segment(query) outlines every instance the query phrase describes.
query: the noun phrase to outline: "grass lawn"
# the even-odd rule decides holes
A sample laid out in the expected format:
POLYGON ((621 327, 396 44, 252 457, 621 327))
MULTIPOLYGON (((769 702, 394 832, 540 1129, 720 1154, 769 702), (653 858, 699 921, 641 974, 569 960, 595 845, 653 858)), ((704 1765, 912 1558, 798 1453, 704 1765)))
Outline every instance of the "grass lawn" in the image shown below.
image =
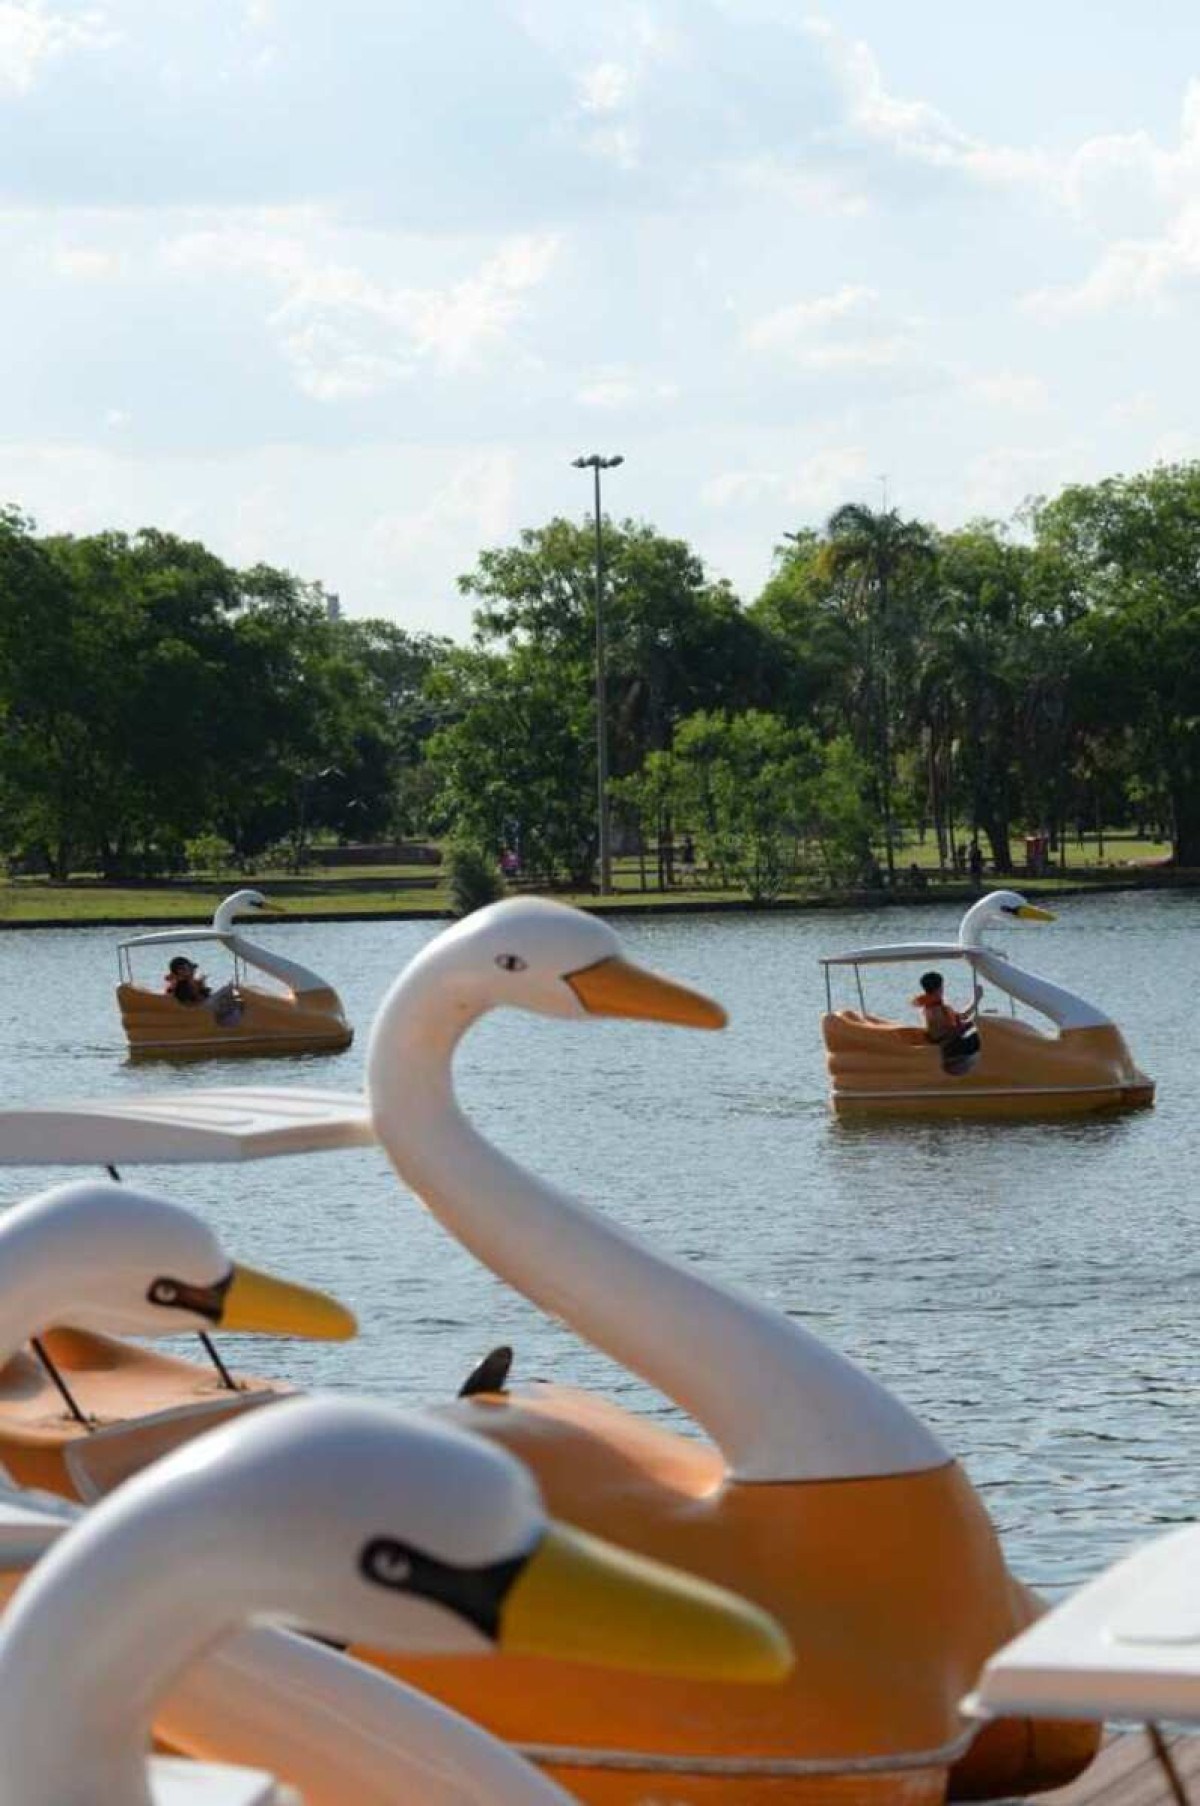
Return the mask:
MULTIPOLYGON (((442 914, 449 905, 441 869, 423 866, 367 866, 331 869, 311 868, 303 875, 220 876, 131 885, 107 884, 95 877, 82 877, 62 885, 27 877, 0 883, 0 924, 47 922, 75 924, 169 922, 207 923, 218 900, 243 885, 258 886, 287 911, 306 916, 407 915, 442 914)), ((1019 873, 1010 881, 1021 889, 1043 893, 1096 881, 1155 876, 1154 863, 1169 855, 1169 845, 1119 834, 1105 834, 1105 863, 1099 864, 1095 836, 1068 844, 1066 872, 1032 880, 1019 873)), ((622 858, 614 862, 615 894, 604 901, 605 910, 703 908, 749 902, 744 892, 719 890, 702 883, 677 884, 671 892, 640 891, 638 859, 622 858)), ((939 882, 935 842, 932 837, 897 847, 898 890, 907 897, 965 896, 968 887, 962 877, 939 882), (927 876, 927 889, 917 893, 904 886, 904 875, 914 862, 927 876)), ((805 900, 830 904, 840 900, 827 891, 815 887, 785 896, 784 903, 805 900)), ((561 893, 562 900, 588 906, 598 902, 594 892, 561 893)), ((1023 843, 1014 836, 1014 853, 1023 854, 1023 843)), ((985 884, 998 881, 987 871, 985 884)))
MULTIPOLYGON (((1104 855, 1101 861, 1096 835, 1088 835, 1081 846, 1073 836, 1065 848, 1067 871, 1107 871, 1169 858, 1171 854, 1171 843, 1144 839, 1117 832, 1106 832, 1104 839, 1104 855)), ((895 853, 897 867, 903 871, 914 862, 924 870, 935 872, 938 866, 936 841, 931 834, 925 841, 905 841, 898 844, 895 853)), ((1024 864, 1024 838, 1014 834, 1011 845, 1014 858, 1019 868, 1024 864)), ((1056 867, 1060 856, 1057 852, 1052 856, 1056 867)), ((961 844, 969 844, 965 837, 960 837, 961 844)))
MULTIPOLYGON (((24 880, 0 886, 0 922, 64 921, 84 925, 90 922, 186 921, 199 926, 211 920, 215 902, 238 886, 231 883, 215 887, 141 885, 136 887, 67 884, 55 885, 24 880)), ((276 883, 264 884, 264 890, 287 911, 307 915, 422 913, 446 908, 442 890, 400 888, 381 881, 376 874, 371 885, 340 885, 333 882, 306 884, 300 895, 276 883)))

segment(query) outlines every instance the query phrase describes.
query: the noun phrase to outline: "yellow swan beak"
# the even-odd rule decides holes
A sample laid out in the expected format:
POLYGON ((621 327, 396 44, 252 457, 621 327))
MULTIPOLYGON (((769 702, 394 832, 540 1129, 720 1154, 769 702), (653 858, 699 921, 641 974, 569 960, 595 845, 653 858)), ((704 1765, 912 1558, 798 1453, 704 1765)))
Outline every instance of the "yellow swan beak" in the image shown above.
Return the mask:
POLYGON ((352 1338, 358 1330, 354 1314, 323 1292, 279 1279, 238 1263, 224 1298, 218 1327, 224 1330, 338 1341, 352 1338))
POLYGON ((785 1633, 768 1614, 734 1594, 695 1577, 628 1552, 562 1524, 553 1523, 511 1589, 500 1614, 499 1646, 510 1653, 551 1657, 698 1679, 737 1682, 779 1682, 791 1671, 794 1656, 785 1633))
POLYGON ((1038 921, 1053 921, 1057 919, 1054 913, 1035 905, 1029 904, 1023 904, 1014 911, 1019 918, 1038 921))
POLYGON ((593 1015, 636 1019, 706 1029, 723 1029, 728 1019, 724 1008, 702 994, 642 968, 616 955, 566 976, 566 980, 585 1009, 593 1015))

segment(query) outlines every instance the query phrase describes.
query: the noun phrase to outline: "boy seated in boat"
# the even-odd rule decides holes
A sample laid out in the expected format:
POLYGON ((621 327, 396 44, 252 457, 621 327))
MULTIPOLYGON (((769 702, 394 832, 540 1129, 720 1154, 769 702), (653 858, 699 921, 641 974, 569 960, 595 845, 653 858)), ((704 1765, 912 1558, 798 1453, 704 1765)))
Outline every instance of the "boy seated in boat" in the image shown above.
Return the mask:
POLYGON ((973 1008, 961 1014, 946 1002, 943 994, 944 980, 940 973, 931 971, 921 975, 922 992, 912 1000, 914 1006, 923 1010, 925 1017, 925 1031, 928 1039, 937 1044, 948 1042, 963 1032, 970 1024, 974 1014, 973 1008))
POLYGON ((926 1037, 940 1047, 943 1071, 949 1076, 962 1076, 971 1070, 979 1056, 981 1043, 976 1025, 977 1002, 961 1013, 944 1001, 942 974, 930 971, 921 976, 922 993, 912 1001, 924 1011, 926 1037))
POLYGON ((210 990, 204 975, 199 972, 195 964, 184 956, 177 956, 171 960, 164 982, 164 990, 182 1004, 198 1004, 209 998, 210 990))

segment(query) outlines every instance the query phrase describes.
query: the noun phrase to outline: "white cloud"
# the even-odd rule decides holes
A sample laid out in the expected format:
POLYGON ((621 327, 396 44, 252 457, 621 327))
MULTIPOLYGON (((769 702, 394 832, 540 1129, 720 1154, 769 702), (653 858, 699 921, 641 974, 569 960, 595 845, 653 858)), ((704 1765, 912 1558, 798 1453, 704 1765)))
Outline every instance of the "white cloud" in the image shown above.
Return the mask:
POLYGON ((577 389, 574 398, 580 405, 604 411, 615 411, 648 401, 656 404, 677 400, 679 388, 674 383, 637 376, 625 370, 615 368, 601 372, 577 389))
POLYGON ((878 300, 877 290, 861 285, 844 285, 835 291, 779 309, 752 324, 743 334, 743 342, 749 349, 769 351, 789 348, 808 338, 814 328, 819 329, 870 309, 878 300))
POLYGON ((390 565, 434 547, 475 547, 482 542, 499 540, 512 531, 516 459, 509 453, 491 452, 466 458, 420 508, 378 517, 368 535, 370 552, 377 561, 390 565))
POLYGON ((1048 287, 1032 291, 1022 299, 1022 307, 1031 314, 1049 318, 1095 313, 1126 305, 1156 312, 1170 306, 1180 288, 1192 285, 1200 275, 1200 203, 1182 208, 1165 232, 1156 237, 1120 240, 1107 248, 1085 278, 1077 284, 1048 287))
POLYGON ((631 171, 640 165, 642 153, 642 135, 632 124, 623 123, 603 127, 588 133, 584 140, 585 147, 598 158, 620 169, 631 171))
POLYGON ((104 48, 116 42, 118 36, 108 25, 105 14, 99 10, 51 11, 42 0, 2 0, 0 7, 0 88, 19 94, 27 93, 34 85, 44 64, 73 51, 104 48))
POLYGON ((934 167, 959 170, 985 180, 1004 181, 1042 179, 1049 161, 1041 151, 990 144, 961 130, 936 108, 923 100, 902 98, 888 91, 877 57, 865 42, 844 37, 824 18, 806 20, 806 31, 821 45, 843 89, 849 124, 865 138, 885 144, 896 154, 934 167))
POLYGON ((1107 418, 1117 423, 1138 422, 1152 417, 1157 404, 1156 398, 1149 389, 1141 389, 1109 404, 1106 410, 1107 418))
POLYGON ((318 230, 286 232, 273 225, 235 220, 217 228, 183 233, 164 245, 161 256, 168 267, 189 273, 234 272, 260 276, 280 292, 267 317, 302 390, 319 401, 333 401, 376 394, 407 377, 426 359, 448 372, 477 365, 519 319, 528 295, 546 280, 559 247, 552 235, 509 238, 466 277, 440 287, 416 287, 381 279, 318 248, 318 230))
POLYGON ((1148 462, 1152 464, 1182 462, 1196 459, 1200 454, 1200 438, 1194 430, 1175 429, 1160 434, 1151 444, 1148 455, 1148 462))
POLYGON ((790 304, 747 325, 741 336, 741 347, 754 354, 776 357, 811 372, 875 370, 894 366, 916 356, 914 340, 909 328, 899 329, 884 318, 876 291, 868 286, 847 284, 828 294, 790 304))
POLYGON ((117 250, 95 246, 57 245, 50 251, 50 264, 55 273, 69 280, 91 282, 108 280, 122 274, 126 266, 124 256, 117 250))
POLYGON ((628 106, 633 99, 636 88, 636 78, 630 67, 610 61, 600 63, 585 72, 579 79, 579 106, 583 112, 603 114, 628 106))
POLYGON ((710 479, 702 488, 702 501, 715 510, 754 506, 767 502, 789 508, 809 518, 826 515, 860 485, 869 472, 869 455, 860 447, 834 447, 817 454, 786 470, 732 470, 710 479))
POLYGON ((897 158, 992 184, 1022 188, 1065 211, 1078 225, 1099 235, 1103 249, 1082 281, 1036 287, 1022 301, 1026 310, 1047 318, 1102 311, 1122 304, 1159 308, 1180 285, 1190 284, 1200 272, 1200 79, 1189 80, 1184 91, 1177 144, 1167 147, 1146 130, 1098 135, 1062 151, 990 142, 968 133, 924 100, 898 96, 888 90, 878 60, 867 43, 842 36, 827 20, 809 19, 806 29, 823 50, 843 90, 848 127, 862 138, 883 145, 897 158))
POLYGON ((1002 371, 990 375, 973 378, 967 386, 967 392, 974 399, 985 404, 1018 412, 1037 412, 1048 406, 1049 394, 1046 383, 1038 376, 1002 371))
POLYGON ((867 195, 846 175, 841 172, 801 165, 780 155, 763 155, 731 162, 721 171, 733 186, 759 197, 813 214, 852 218, 866 213, 870 205, 867 195))
POLYGON ((1077 442, 1047 446, 998 446, 970 458, 961 489, 965 515, 998 518, 1013 514, 1031 495, 1050 493, 1071 481, 1084 480, 1093 474, 1093 457, 1077 442))

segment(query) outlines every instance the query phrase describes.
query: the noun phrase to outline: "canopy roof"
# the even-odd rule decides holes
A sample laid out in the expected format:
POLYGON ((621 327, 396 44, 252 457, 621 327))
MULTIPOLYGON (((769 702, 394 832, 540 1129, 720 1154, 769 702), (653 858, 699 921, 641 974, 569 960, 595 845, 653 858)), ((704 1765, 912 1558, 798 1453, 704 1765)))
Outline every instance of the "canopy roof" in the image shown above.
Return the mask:
POLYGON ((253 1087, 244 1089, 210 1089, 0 1110, 0 1165, 106 1165, 232 1162, 282 1155, 369 1145, 377 1140, 367 1102, 361 1094, 331 1090, 253 1087))
POLYGON ((229 934, 211 927, 201 928, 183 925, 178 929, 151 932, 124 940, 117 944, 121 950, 143 946, 175 944, 182 941, 214 941, 228 945, 229 934))
POLYGON ((897 943, 866 947, 822 957, 820 963, 826 966, 895 963, 929 960, 974 959, 982 949, 965 947, 955 942, 897 943))
POLYGON ((1200 1722, 1200 1525, 1189 1525, 1138 1549, 1051 1611, 988 1662, 969 1709, 985 1716, 1022 1715, 1100 1720, 1119 1718, 1200 1722))

